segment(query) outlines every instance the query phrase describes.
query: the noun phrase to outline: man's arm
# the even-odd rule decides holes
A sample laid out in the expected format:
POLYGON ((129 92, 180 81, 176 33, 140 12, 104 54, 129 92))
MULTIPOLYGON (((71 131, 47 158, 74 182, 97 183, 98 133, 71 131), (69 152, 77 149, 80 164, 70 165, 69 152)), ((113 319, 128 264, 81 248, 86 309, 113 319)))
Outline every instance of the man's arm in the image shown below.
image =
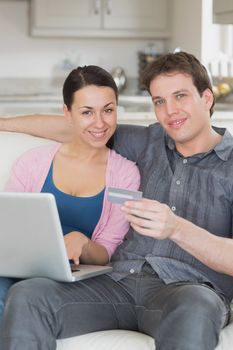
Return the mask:
POLYGON ((142 201, 126 202, 122 209, 126 213, 126 217, 130 224, 138 233, 158 239, 169 239, 173 241, 183 249, 207 266, 215 271, 233 276, 233 239, 220 237, 215 235, 185 219, 182 218, 174 214, 168 206, 157 201, 153 200, 143 199, 142 201))
POLYGON ((29 115, 13 117, 0 117, 0 131, 20 132, 30 134, 36 136, 55 140, 61 142, 66 142, 70 140, 72 136, 72 129, 70 125, 62 115, 42 115, 37 114, 33 115, 29 115))

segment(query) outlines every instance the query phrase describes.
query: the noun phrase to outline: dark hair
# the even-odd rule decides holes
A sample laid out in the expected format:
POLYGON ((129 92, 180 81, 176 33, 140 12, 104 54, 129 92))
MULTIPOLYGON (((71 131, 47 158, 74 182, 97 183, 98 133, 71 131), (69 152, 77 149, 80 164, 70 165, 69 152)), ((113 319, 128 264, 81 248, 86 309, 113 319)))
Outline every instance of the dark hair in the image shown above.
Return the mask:
POLYGON ((65 81, 63 85, 63 100, 69 110, 70 110, 73 102, 74 93, 82 88, 86 86, 93 85, 101 87, 109 87, 113 89, 115 93, 116 99, 118 101, 118 90, 115 82, 111 74, 102 68, 94 65, 90 65, 88 66, 78 67, 70 72, 65 81))
MULTIPOLYGON (((148 91, 150 94, 150 89, 149 91, 151 81, 161 74, 168 74, 178 72, 190 75, 193 82, 201 97, 206 88, 210 90, 214 96, 213 92, 212 87, 208 73, 206 69, 194 55, 184 52, 178 52, 176 53, 170 53, 163 55, 156 59, 148 65, 143 72, 142 77, 142 84, 148 91)), ((215 102, 214 100, 210 110, 210 117, 213 113, 213 110, 215 102)))

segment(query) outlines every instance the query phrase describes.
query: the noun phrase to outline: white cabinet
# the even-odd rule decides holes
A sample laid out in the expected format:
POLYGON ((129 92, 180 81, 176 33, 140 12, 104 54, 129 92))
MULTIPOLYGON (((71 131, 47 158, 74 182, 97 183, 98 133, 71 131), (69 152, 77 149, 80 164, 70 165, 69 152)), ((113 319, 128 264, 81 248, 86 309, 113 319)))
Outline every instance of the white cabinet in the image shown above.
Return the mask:
POLYGON ((223 24, 233 24, 233 0, 213 0, 213 19, 214 23, 223 24))
POLYGON ((30 9, 31 17, 31 34, 35 36, 74 37, 87 37, 146 38, 165 38, 169 37, 169 32, 168 28, 169 24, 169 13, 168 8, 169 4, 169 0, 73 0, 31 0, 31 5, 30 9))

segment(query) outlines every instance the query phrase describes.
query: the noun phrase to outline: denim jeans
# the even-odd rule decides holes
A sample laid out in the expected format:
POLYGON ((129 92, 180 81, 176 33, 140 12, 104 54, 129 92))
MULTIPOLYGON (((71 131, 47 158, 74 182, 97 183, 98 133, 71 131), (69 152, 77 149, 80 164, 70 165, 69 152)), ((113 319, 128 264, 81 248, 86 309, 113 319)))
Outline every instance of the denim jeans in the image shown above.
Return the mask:
POLYGON ((228 322, 230 313, 229 303, 207 286, 194 283, 174 283, 167 285, 153 273, 142 272, 129 275, 117 283, 108 276, 104 275, 73 283, 63 283, 43 278, 36 278, 15 283, 9 291, 5 309, 3 329, 0 341, 0 350, 38 350, 42 349, 51 350, 56 350, 56 339, 71 337, 91 332, 112 329, 121 329, 136 330, 154 337, 157 350, 214 350, 217 344, 220 331, 228 322))
POLYGON ((16 280, 12 278, 2 277, 0 277, 0 324, 3 317, 3 313, 4 309, 5 301, 8 290, 10 287, 16 280))

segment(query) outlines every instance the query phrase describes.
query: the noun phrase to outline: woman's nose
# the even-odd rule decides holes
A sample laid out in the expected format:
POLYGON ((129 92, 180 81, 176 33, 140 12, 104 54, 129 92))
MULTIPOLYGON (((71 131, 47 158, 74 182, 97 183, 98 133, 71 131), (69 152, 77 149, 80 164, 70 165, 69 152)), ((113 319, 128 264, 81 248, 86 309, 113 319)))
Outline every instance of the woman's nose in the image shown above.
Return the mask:
POLYGON ((95 119, 95 125, 100 128, 104 125, 104 121, 102 116, 101 113, 97 113, 95 119))

